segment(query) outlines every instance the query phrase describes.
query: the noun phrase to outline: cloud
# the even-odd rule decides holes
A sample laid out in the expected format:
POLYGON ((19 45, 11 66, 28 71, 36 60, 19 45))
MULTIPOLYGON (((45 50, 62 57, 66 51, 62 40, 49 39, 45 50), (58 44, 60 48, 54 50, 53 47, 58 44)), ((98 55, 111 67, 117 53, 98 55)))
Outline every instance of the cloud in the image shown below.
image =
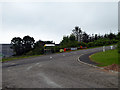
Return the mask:
POLYGON ((103 33, 101 34, 108 33, 111 29, 113 32, 117 32, 117 28, 118 24, 117 21, 118 19, 117 2, 105 2, 97 3, 93 2, 87 3, 77 2, 71 3, 73 2, 65 2, 61 3, 53 2, 42 3, 44 2, 35 3, 29 2, 25 3, 17 3, 13 2, 15 3, 2 3, 2 25, 3 29, 0 33, 2 33, 2 35, 0 35, 0 38, 5 38, 0 43, 7 42, 5 43, 10 43, 10 41, 13 37, 18 36, 22 38, 25 35, 29 35, 33 37, 37 40, 41 39, 44 40, 52 40, 56 42, 57 43, 59 43, 63 36, 64 35, 69 35, 74 27, 77 25, 81 27, 82 29, 88 33, 103 33))

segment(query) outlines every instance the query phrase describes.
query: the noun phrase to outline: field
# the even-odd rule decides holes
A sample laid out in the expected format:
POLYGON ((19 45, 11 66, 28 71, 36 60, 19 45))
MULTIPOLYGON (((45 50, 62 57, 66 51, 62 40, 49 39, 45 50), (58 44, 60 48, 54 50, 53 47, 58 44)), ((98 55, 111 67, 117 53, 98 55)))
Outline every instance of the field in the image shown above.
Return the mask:
POLYGON ((113 50, 109 50, 104 52, 100 52, 92 55, 90 56, 91 60, 99 64, 98 66, 106 66, 114 64, 120 65, 119 61, 118 63, 119 58, 118 57, 118 53, 117 49, 113 50))

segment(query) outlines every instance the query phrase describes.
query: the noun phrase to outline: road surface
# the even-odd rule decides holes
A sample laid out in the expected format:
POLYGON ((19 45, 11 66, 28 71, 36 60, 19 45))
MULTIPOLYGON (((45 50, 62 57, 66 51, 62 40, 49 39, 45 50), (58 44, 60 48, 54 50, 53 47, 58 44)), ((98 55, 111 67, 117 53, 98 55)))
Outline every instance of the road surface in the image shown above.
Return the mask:
POLYGON ((90 49, 88 49, 70 52, 53 54, 49 55, 45 55, 37 57, 11 61, 3 63, 2 82, 3 88, 117 88, 118 86, 118 74, 114 73, 106 72, 89 66, 81 63, 77 60, 81 54, 91 53, 101 51, 102 49, 102 47, 98 48, 90 49))

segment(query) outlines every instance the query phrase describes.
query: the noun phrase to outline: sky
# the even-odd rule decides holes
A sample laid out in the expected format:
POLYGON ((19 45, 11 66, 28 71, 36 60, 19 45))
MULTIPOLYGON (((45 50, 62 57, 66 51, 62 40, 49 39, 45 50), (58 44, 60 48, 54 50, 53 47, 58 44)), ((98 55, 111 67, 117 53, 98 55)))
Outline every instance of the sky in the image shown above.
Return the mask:
POLYGON ((118 29, 118 2, 1 2, 0 5, 0 43, 10 43, 13 37, 19 37, 23 38, 24 36, 28 35, 34 38, 35 40, 36 41, 41 40, 45 41, 48 40, 53 41, 58 44, 62 39, 64 35, 70 35, 75 26, 79 26, 82 30, 89 34, 101 34, 110 33, 110 31, 114 33, 117 33, 118 29))

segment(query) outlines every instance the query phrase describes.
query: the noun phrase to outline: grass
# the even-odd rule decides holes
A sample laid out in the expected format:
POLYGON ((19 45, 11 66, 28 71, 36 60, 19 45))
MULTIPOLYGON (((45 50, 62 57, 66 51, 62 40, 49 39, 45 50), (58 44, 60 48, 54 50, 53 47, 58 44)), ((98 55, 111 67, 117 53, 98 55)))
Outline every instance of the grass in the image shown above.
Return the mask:
POLYGON ((109 50, 104 52, 100 52, 92 55, 90 57, 92 60, 93 61, 100 64, 97 66, 106 66, 114 64, 120 65, 120 63, 118 61, 118 53, 117 49, 113 49, 115 50, 109 50))
POLYGON ((28 56, 24 55, 22 56, 16 56, 12 57, 4 58, 1 60, 0 61, 1 62, 9 61, 14 60, 27 58, 31 57, 42 56, 40 55, 36 55, 28 56))

